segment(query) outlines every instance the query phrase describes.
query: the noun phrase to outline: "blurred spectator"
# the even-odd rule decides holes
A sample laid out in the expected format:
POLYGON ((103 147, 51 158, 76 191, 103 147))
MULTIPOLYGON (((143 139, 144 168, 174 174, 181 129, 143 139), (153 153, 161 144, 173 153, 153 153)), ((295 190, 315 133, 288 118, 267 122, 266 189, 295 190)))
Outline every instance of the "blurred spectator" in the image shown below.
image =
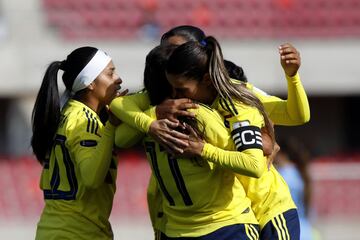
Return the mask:
POLYGON ((298 209, 300 224, 300 240, 314 240, 312 227, 308 219, 310 210, 311 192, 311 182, 308 167, 310 156, 308 152, 301 142, 294 138, 290 138, 288 139, 281 139, 277 142, 280 146, 280 150, 276 156, 274 162, 278 170, 288 184, 292 197, 298 209))

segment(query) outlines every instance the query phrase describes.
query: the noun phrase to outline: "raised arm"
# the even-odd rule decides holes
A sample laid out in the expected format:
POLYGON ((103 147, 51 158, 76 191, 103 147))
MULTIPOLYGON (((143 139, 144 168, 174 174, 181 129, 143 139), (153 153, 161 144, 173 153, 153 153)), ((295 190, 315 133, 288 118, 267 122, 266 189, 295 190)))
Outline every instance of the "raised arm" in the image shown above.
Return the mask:
POLYGON ((284 70, 287 79, 288 93, 287 100, 284 100, 277 97, 268 95, 259 89, 248 84, 247 87, 253 91, 262 102, 270 118, 274 123, 276 125, 292 126, 304 124, 310 120, 310 109, 306 93, 299 76, 298 70, 301 64, 300 53, 290 44, 286 43, 286 44, 281 45, 279 51, 281 64, 284 70))

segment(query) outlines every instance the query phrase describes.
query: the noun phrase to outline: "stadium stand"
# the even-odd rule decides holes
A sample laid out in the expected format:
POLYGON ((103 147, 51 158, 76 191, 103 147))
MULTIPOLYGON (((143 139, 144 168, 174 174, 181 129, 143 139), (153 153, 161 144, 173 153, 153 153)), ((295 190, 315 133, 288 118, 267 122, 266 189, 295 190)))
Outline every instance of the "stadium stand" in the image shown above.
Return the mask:
POLYGON ((320 157, 314 160, 314 162, 311 166, 311 175, 313 179, 313 197, 312 204, 318 216, 323 218, 334 217, 354 217, 360 215, 360 201, 356 200, 360 197, 360 154, 342 154, 342 155, 326 157, 320 157))
MULTIPOLYGON (((360 196, 360 155, 353 155, 350 157, 322 157, 318 159, 314 159, 311 165, 311 175, 313 178, 313 191, 312 208, 315 210, 317 217, 322 218, 330 217, 334 218, 341 217, 355 217, 360 215, 360 203, 358 200, 360 196)), ((0 194, 0 216, 4 219, 11 220, 15 218, 23 218, 20 220, 33 220, 39 218, 43 205, 43 195, 39 188, 39 181, 41 170, 41 166, 36 160, 31 157, 24 157, 15 159, 0 158, 0 185, 1 189, 7 189, 6 194, 0 194)), ((146 190, 150 174, 150 169, 145 157, 144 153, 132 150, 130 151, 122 151, 119 156, 119 160, 117 186, 117 190, 113 206, 112 219, 134 219, 147 217, 147 211, 146 190)))
MULTIPOLYGON (((6 190, 6 194, 0 194, 0 220, 20 220, 24 221, 38 219, 44 206, 43 194, 39 187, 39 181, 41 173, 41 166, 34 158, 26 156, 27 157, 11 158, 0 157, 0 187, 6 190)), ((119 158, 117 185, 117 191, 114 201, 112 214, 114 219, 123 217, 134 218, 142 217, 143 218, 147 216, 147 209, 146 190, 150 174, 150 170, 145 155, 136 151, 124 151, 119 158)))
POLYGON ((160 27, 160 33, 175 25, 190 24, 201 26, 209 33, 224 38, 252 38, 256 37, 265 38, 279 38, 285 36, 301 38, 348 37, 360 36, 360 3, 356 0, 320 0, 316 1, 308 0, 299 1, 293 0, 227 0, 202 1, 140 0, 131 1, 125 0, 81 0, 77 1, 67 0, 60 1, 54 0, 43 0, 43 6, 45 10, 48 25, 55 28, 63 38, 70 40, 75 39, 93 38, 98 39, 132 39, 136 38, 144 25, 151 19, 151 23, 160 27))

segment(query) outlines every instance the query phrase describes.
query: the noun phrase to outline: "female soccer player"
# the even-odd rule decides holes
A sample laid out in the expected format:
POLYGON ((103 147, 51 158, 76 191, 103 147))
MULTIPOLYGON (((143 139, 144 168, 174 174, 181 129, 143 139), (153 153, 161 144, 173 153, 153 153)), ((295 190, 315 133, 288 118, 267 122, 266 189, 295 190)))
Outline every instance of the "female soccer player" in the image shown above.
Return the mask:
MULTIPOLYGON (((246 91, 242 90, 242 85, 233 81, 229 78, 224 66, 221 49, 219 44, 214 37, 206 37, 202 43, 192 41, 184 44, 175 49, 168 61, 166 70, 167 78, 174 89, 175 96, 179 98, 188 98, 208 104, 219 111, 226 119, 229 123, 232 137, 236 145, 237 149, 241 151, 245 146, 253 146, 257 144, 256 138, 252 140, 252 136, 256 136, 256 130, 251 125, 251 119, 244 119, 243 116, 246 112, 241 104, 251 104, 245 97, 250 96, 246 91)), ((259 222, 261 231, 261 235, 260 239, 299 239, 300 232, 299 221, 295 205, 291 197, 287 184, 271 164, 270 170, 264 173, 259 179, 251 178, 239 175, 239 178, 243 185, 252 203, 252 208, 259 222)), ((190 148, 198 148, 195 153, 201 149, 201 144, 192 146, 190 148)), ((260 106, 260 109, 266 121, 266 116, 260 106)), ((268 126, 268 130, 270 134, 272 129, 268 126)), ((206 147, 203 147, 201 151, 206 151, 206 147)), ((254 106, 258 107, 257 103, 254 106)))
POLYGON ((104 124, 100 121, 99 114, 118 94, 122 81, 116 73, 114 64, 111 59, 105 52, 93 47, 81 47, 70 53, 64 61, 53 61, 47 69, 33 109, 32 122, 33 134, 31 142, 34 154, 43 167, 40 186, 44 193, 45 206, 37 226, 36 239, 114 239, 109 219, 114 195, 117 170, 117 161, 112 156, 115 126, 119 124, 119 120, 110 114, 108 121, 104 124), (62 79, 65 85, 68 98, 61 110, 58 88, 57 75, 59 70, 63 71, 62 79))

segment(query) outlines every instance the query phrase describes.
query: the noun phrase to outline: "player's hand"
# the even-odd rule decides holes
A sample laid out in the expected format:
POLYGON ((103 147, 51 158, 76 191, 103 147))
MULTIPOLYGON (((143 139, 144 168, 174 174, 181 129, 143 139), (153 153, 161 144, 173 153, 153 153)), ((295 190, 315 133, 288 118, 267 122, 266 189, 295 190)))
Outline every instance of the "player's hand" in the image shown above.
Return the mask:
POLYGON ((175 130, 179 125, 179 123, 172 122, 167 119, 162 119, 154 121, 150 126, 148 134, 161 145, 165 148, 165 150, 173 155, 177 155, 183 153, 184 148, 188 147, 189 136, 175 130))
POLYGON ((156 113, 157 119, 168 119, 173 122, 179 122, 177 118, 178 116, 182 116, 195 117, 195 113, 187 111, 187 109, 191 109, 198 108, 198 105, 192 102, 190 99, 183 98, 181 99, 168 99, 164 101, 160 104, 156 106, 156 113))
POLYGON ((272 153, 274 149, 274 143, 271 138, 267 131, 267 130, 264 126, 262 129, 261 127, 261 132, 263 147, 264 156, 270 156, 272 153))
POLYGON ((116 97, 119 97, 127 95, 127 94, 129 91, 130 90, 126 89, 123 91, 118 91, 116 95, 116 97))
POLYGON ((205 143, 204 142, 204 141, 191 126, 185 123, 184 124, 185 129, 189 134, 188 147, 187 147, 183 149, 183 153, 177 156, 178 157, 184 157, 188 158, 195 157, 201 157, 201 154, 205 143))
POLYGON ((274 148, 272 152, 267 158, 267 166, 269 171, 270 169, 270 168, 273 163, 273 161, 274 161, 277 154, 280 150, 280 146, 275 142, 274 148))
POLYGON ((106 105, 106 109, 109 117, 108 120, 113 126, 117 126, 121 124, 123 122, 115 116, 111 111, 108 105, 106 105))
POLYGON ((298 52, 296 48, 289 43, 286 43, 279 46, 280 59, 281 63, 281 64, 286 74, 286 75, 291 77, 295 75, 300 67, 301 63, 300 53, 298 52))

